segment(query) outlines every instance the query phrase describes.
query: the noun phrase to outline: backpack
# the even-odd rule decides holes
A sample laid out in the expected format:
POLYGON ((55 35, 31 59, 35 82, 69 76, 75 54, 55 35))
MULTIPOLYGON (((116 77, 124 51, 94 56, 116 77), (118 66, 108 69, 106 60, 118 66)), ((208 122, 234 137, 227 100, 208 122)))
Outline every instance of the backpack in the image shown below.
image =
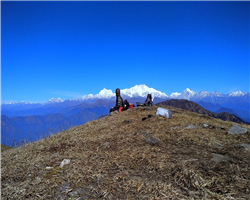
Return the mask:
POLYGON ((127 110, 129 107, 130 106, 127 100, 125 100, 123 104, 124 104, 123 110, 127 110))
POLYGON ((142 106, 144 106, 142 103, 138 102, 136 102, 137 106, 137 107, 142 106))
POLYGON ((155 112, 155 116, 160 116, 165 118, 169 118, 169 120, 172 116, 172 112, 171 111, 164 108, 159 107, 155 112))
POLYGON ((144 106, 152 106, 153 105, 152 96, 151 94, 148 94, 145 102, 144 101, 144 106))

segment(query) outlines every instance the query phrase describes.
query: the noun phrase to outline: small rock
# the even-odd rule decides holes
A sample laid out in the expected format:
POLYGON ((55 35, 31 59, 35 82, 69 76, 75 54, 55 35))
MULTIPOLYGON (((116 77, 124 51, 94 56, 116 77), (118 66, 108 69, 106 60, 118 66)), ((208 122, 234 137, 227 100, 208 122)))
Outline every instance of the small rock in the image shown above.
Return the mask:
POLYGON ((218 126, 219 129, 224 130, 225 130, 225 127, 221 126, 218 126))
POLYGON ((156 139, 145 137, 145 141, 150 144, 153 145, 157 144, 158 142, 158 140, 156 139))
POLYGON ((146 137, 152 137, 152 134, 144 132, 141 133, 146 137))
POLYGON ((83 188, 80 187, 76 189, 77 193, 81 195, 84 194, 86 194, 87 190, 83 188))
POLYGON ((88 200, 88 198, 89 200, 88 195, 84 195, 76 199, 79 200, 88 200))
POLYGON ((60 196, 55 199, 62 200, 66 200, 66 196, 63 194, 59 194, 59 195, 60 196))
POLYGON ((198 191, 194 191, 188 190, 188 192, 189 196, 194 197, 192 198, 197 197, 194 199, 201 199, 199 198, 200 196, 200 192, 198 191))
POLYGON ((66 182, 60 187, 60 192, 64 191, 70 187, 70 183, 66 182))
POLYGON ((76 191, 71 191, 73 192, 69 192, 68 195, 68 196, 73 197, 78 195, 78 192, 76 191))
POLYGON ((110 146, 110 143, 108 142, 106 142, 101 145, 104 146, 104 148, 106 148, 110 146))
POLYGON ((228 157, 229 156, 225 156, 218 154, 212 153, 213 157, 211 160, 211 161, 215 161, 216 163, 223 162, 232 162, 232 158, 228 157))
POLYGON ((60 167, 61 168, 65 165, 69 164, 70 162, 70 160, 69 159, 65 159, 61 162, 60 167))
POLYGON ((223 145, 217 142, 214 143, 214 148, 221 149, 223 148, 223 145))
POLYGON ((134 120, 130 119, 128 120, 124 120, 123 123, 130 123, 134 120))
POLYGON ((240 147, 248 151, 250 151, 250 144, 243 144, 245 143, 238 145, 240 147))
POLYGON ((240 127, 236 125, 234 125, 226 132, 229 134, 243 134, 247 133, 247 129, 240 127))
POLYGON ((46 169, 51 170, 49 169, 53 169, 53 167, 46 167, 46 169))
POLYGON ((175 127, 171 127, 170 130, 180 129, 182 127, 177 126, 175 127))
POLYGON ((77 199, 78 200, 85 200, 89 199, 89 197, 87 193, 89 191, 83 188, 80 187, 76 189, 76 190, 79 195, 80 195, 82 196, 77 199))
POLYGON ((184 160, 184 162, 188 162, 197 161, 199 159, 190 159, 188 160, 184 160))
POLYGON ((203 127, 208 127, 209 125, 205 123, 204 125, 203 123, 203 127))
POLYGON ((197 127, 191 124, 190 124, 185 128, 190 129, 197 129, 197 127))
POLYGON ((36 182, 40 182, 41 180, 41 178, 40 177, 36 177, 36 182))

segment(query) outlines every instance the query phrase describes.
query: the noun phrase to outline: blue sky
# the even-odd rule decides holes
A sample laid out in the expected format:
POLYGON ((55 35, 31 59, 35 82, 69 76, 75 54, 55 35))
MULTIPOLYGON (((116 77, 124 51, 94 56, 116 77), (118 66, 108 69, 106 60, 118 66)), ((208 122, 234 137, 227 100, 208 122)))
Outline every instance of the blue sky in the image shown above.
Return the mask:
POLYGON ((53 97, 65 99, 78 98, 89 93, 96 94, 104 87, 113 91, 118 87, 122 89, 129 88, 138 84, 145 84, 169 95, 173 92, 183 92, 187 87, 196 92, 205 90, 210 92, 217 91, 225 94, 239 90, 243 92, 249 92, 249 2, 94 2, 5 2, 1 1, 1 102, 12 101, 44 102, 53 97))

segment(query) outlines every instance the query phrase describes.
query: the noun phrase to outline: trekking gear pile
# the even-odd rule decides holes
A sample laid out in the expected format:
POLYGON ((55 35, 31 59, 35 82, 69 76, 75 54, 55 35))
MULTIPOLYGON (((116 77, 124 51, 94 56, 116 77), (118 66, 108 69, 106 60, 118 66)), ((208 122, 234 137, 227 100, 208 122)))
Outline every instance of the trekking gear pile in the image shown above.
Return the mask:
POLYGON ((120 90, 118 87, 116 90, 116 106, 111 108, 110 111, 110 113, 116 111, 116 110, 120 112, 124 111, 125 110, 129 109, 133 107, 133 104, 129 103, 126 99, 123 103, 123 100, 120 94, 120 90))
POLYGON ((146 99, 144 103, 136 102, 137 106, 137 107, 142 106, 142 107, 145 106, 152 106, 153 105, 152 96, 151 94, 148 94, 146 99))
POLYGON ((144 106, 152 106, 153 105, 152 96, 151 94, 148 94, 145 102, 144 101, 144 106))

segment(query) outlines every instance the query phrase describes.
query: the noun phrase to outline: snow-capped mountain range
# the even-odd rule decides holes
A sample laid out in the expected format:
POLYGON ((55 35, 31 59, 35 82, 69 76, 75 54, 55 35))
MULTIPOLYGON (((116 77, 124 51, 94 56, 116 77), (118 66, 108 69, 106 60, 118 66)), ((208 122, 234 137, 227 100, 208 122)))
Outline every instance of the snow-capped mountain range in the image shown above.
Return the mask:
POLYGON ((213 92, 213 93, 205 91, 201 91, 197 93, 196 93, 188 88, 181 94, 182 93, 172 93, 170 96, 170 98, 181 99, 186 99, 191 100, 189 99, 196 100, 197 100, 205 98, 223 97, 241 97, 246 95, 250 93, 244 93, 240 91, 233 92, 226 95, 218 92, 218 91, 213 92))
MULTIPOLYGON (((134 87, 123 89, 121 89, 121 94, 123 98, 133 98, 142 97, 144 98, 150 93, 154 99, 156 97, 163 99, 167 99, 170 98, 179 99, 198 100, 206 98, 223 97, 242 97, 248 94, 249 96, 249 93, 244 93, 240 91, 232 92, 226 95, 218 92, 216 91, 212 93, 210 92, 205 91, 201 91, 197 93, 189 89, 190 88, 185 89, 183 93, 174 92, 169 96, 163 92, 157 90, 149 87, 144 84, 140 84, 142 85, 135 85, 134 87)), ((97 94, 96 95, 90 94, 84 96, 79 99, 75 98, 71 99, 65 101, 83 101, 99 99, 110 100, 114 100, 116 96, 114 91, 113 93, 111 89, 108 89, 104 88, 97 94)), ((64 102, 61 98, 55 99, 56 98, 52 98, 47 102, 45 104, 59 103, 64 102)), ((30 102, 15 102, 11 102, 5 103, 5 105, 10 104, 33 104, 30 102)))
MULTIPOLYGON (((174 92, 170 95, 169 96, 163 92, 157 90, 149 87, 144 84, 140 84, 142 85, 135 85, 134 87, 123 89, 121 89, 121 93, 122 97, 127 98, 132 98, 143 97, 145 98, 149 93, 153 95, 152 96, 154 99, 156 97, 164 99, 170 98, 179 99, 188 99, 188 100, 192 99, 196 100, 198 99, 202 99, 208 97, 212 98, 213 97, 241 97, 250 93, 244 93, 240 91, 233 92, 226 95, 218 92, 218 91, 213 92, 213 93, 205 91, 201 91, 197 93, 189 89, 189 88, 185 89, 183 93, 174 92)), ((84 96, 79 99, 70 99, 73 100, 81 100, 104 99, 108 100, 116 97, 115 92, 111 92, 113 90, 104 88, 97 94, 96 95, 90 94, 84 96)), ((62 102, 62 101, 59 97, 57 100, 53 99, 53 102, 62 102)))
MULTIPOLYGON (((148 93, 152 94, 152 97, 166 98, 169 96, 164 93, 159 91, 158 91, 153 88, 149 88, 148 86, 144 85, 135 85, 135 86, 128 89, 121 89, 120 92, 123 97, 129 98, 142 97, 146 97, 148 93)), ((111 92, 113 91, 110 89, 109 90, 105 88, 95 95, 92 94, 86 95, 81 98, 82 100, 95 99, 108 99, 115 98, 116 96, 115 92, 111 92)))

